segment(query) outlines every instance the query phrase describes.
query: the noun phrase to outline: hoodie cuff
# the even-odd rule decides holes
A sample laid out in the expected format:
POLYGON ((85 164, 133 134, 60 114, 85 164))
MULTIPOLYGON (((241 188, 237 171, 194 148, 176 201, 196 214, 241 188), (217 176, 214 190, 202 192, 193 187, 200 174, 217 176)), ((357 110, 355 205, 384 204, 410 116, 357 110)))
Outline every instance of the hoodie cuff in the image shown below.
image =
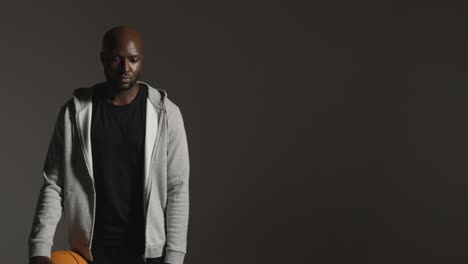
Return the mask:
POLYGON ((183 264, 185 253, 177 251, 170 251, 170 250, 166 252, 165 261, 165 263, 174 264, 183 264))
POLYGON ((30 244, 29 251, 29 256, 30 258, 34 256, 46 256, 50 258, 51 254, 52 245, 47 243, 41 242, 38 242, 30 244))

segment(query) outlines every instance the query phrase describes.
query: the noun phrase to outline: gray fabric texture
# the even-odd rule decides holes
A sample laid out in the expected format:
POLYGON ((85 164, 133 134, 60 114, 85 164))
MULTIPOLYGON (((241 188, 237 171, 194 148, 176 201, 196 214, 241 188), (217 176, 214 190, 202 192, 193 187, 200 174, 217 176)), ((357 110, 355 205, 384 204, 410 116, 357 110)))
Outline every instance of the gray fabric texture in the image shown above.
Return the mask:
MULTIPOLYGON (((94 224, 96 195, 93 176, 91 151, 90 132, 92 109, 92 93, 106 83, 101 83, 92 87, 76 89, 70 99, 60 109, 47 153, 42 174, 44 180, 39 195, 29 238, 29 256, 50 256, 56 227, 63 213, 67 224, 70 247, 86 259, 92 261, 91 244, 94 224)), ((139 81, 140 84, 148 86, 145 150, 144 196, 143 200, 145 211, 145 252, 143 258, 154 258, 165 255, 165 262, 173 264, 182 264, 186 253, 189 212, 189 161, 188 144, 183 119, 179 107, 167 98, 167 92, 159 88, 155 88, 144 82, 139 81)))

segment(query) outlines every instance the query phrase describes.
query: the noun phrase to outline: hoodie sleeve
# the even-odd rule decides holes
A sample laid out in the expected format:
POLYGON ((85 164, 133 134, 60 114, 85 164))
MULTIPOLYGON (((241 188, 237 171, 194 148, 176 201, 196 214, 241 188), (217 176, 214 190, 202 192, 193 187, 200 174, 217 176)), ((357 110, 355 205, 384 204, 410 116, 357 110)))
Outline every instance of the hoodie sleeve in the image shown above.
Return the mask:
POLYGON ((64 126, 64 118, 65 106, 62 106, 57 117, 52 137, 50 141, 42 173, 43 183, 40 190, 28 243, 29 247, 29 257, 38 256, 45 256, 50 257, 55 231, 62 214, 62 194, 63 184, 62 177, 64 126))
POLYGON ((168 175, 168 199, 166 211, 166 228, 167 238, 165 263, 174 264, 182 264, 186 253, 187 235, 189 212, 189 158, 187 138, 181 113, 179 108, 176 105, 171 112, 168 112, 168 131, 169 135, 168 148, 168 161, 167 165, 168 175))

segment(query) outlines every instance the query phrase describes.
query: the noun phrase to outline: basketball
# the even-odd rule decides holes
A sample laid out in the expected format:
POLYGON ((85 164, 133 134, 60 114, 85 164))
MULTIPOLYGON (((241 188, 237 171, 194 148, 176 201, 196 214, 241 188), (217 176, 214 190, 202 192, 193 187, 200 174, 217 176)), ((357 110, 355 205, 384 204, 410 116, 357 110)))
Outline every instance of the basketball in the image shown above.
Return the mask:
POLYGON ((72 251, 58 250, 60 251, 53 251, 51 254, 51 259, 54 264, 87 264, 87 262, 78 254, 72 251))

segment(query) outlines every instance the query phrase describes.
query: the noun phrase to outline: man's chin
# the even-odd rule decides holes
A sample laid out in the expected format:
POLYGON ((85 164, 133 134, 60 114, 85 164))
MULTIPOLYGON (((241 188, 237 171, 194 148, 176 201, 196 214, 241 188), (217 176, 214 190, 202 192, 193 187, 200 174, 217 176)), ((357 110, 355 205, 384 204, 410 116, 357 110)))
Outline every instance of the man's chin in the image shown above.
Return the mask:
POLYGON ((124 91, 129 90, 134 86, 131 84, 119 84, 119 90, 124 91))
POLYGON ((125 83, 117 82, 118 83, 114 83, 113 87, 118 91, 122 92, 123 91, 127 91, 131 89, 136 83, 136 82, 129 83, 125 83))
POLYGON ((138 80, 138 78, 136 78, 130 82, 122 82, 118 79, 111 78, 107 78, 107 82, 110 87, 109 88, 115 92, 119 93, 120 92, 124 92, 129 90, 137 84, 138 80))

